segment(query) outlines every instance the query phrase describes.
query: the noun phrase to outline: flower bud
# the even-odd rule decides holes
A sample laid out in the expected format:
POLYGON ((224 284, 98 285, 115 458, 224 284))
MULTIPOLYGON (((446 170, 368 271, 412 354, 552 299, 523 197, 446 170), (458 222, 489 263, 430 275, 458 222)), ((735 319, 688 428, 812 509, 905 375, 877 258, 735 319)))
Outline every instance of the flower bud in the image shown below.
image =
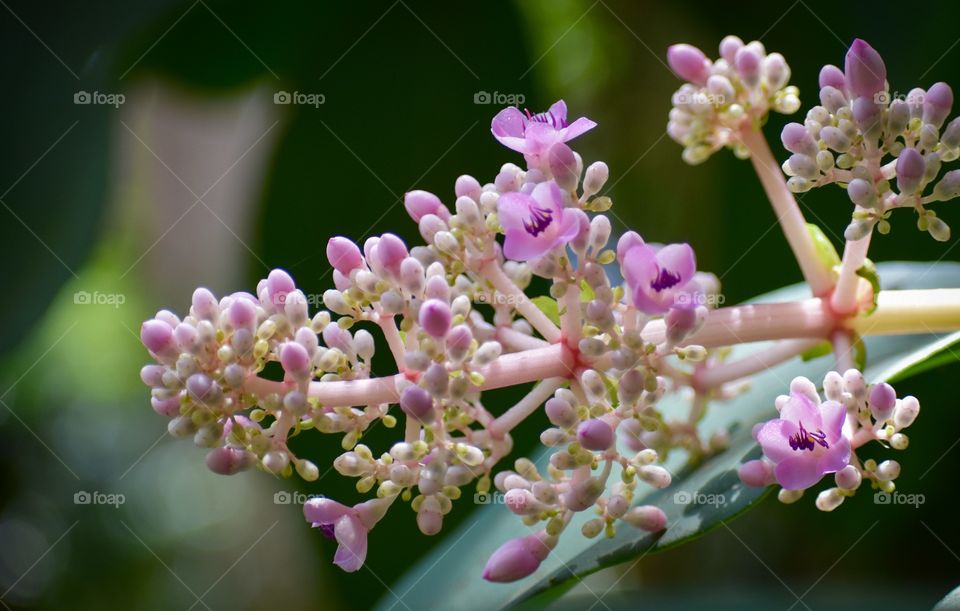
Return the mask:
POLYGON ((923 103, 922 117, 924 124, 931 124, 939 129, 949 114, 951 110, 953 102, 953 96, 951 88, 946 83, 938 82, 929 88, 926 93, 923 103))
POLYGON ((855 97, 865 96, 872 98, 874 94, 883 91, 886 86, 886 69, 883 61, 879 54, 867 43, 861 39, 856 39, 851 46, 846 54, 844 72, 847 87, 855 97))
POLYGON ((154 319, 143 322, 141 328, 140 337, 143 344, 150 352, 159 357, 164 357, 171 358, 176 357, 178 352, 173 334, 173 330, 171 326, 165 322, 154 319))
POLYGON ((933 196, 940 201, 948 200, 957 197, 960 193, 960 170, 953 170, 946 173, 933 189, 933 196))
POLYGON ((825 512, 829 512, 832 511, 841 505, 845 497, 840 492, 838 488, 829 488, 819 493, 816 499, 815 504, 818 509, 825 512))
POLYGON ((550 552, 552 545, 546 532, 512 539, 499 547, 488 560, 483 571, 483 578, 488 581, 495 582, 511 582, 528 576, 537 570, 542 562, 550 552))
POLYGON ((329 239, 326 249, 326 255, 328 260, 333 268, 343 274, 348 275, 352 270, 364 266, 364 261, 363 256, 358 246, 351 240, 345 237, 337 236, 329 239))
POLYGON ((741 481, 748 486, 759 487, 765 487, 775 482, 774 477, 773 466, 768 462, 761 459, 757 459, 746 462, 739 466, 738 471, 738 475, 741 481))
POLYGON ((760 75, 762 56, 756 46, 751 43, 739 49, 735 56, 734 63, 734 67, 746 86, 752 88, 757 86, 760 81, 760 75))
POLYGON ((893 413, 896 403, 896 395, 892 386, 886 383, 881 382, 873 386, 870 391, 869 398, 870 409, 873 416, 878 422, 883 422, 889 419, 893 413))
POLYGON ((825 65, 820 70, 818 82, 820 88, 828 86, 835 88, 842 91, 846 89, 846 83, 844 74, 840 69, 833 65, 825 65))
POLYGON ((455 186, 455 194, 458 198, 466 196, 479 203, 482 195, 482 188, 479 182, 473 177, 469 175, 461 175, 456 179, 455 186))
POLYGON ((207 289, 202 287, 196 289, 192 296, 192 314, 197 318, 212 321, 216 319, 219 310, 217 298, 207 289))
POLYGON ((744 46, 743 40, 734 35, 728 35, 723 38, 720 43, 719 48, 720 55, 727 63, 731 65, 734 63, 736 54, 739 49, 744 46))
POLYGON ((897 160, 896 165, 897 186, 901 193, 910 194, 915 194, 920 187, 925 171, 925 163, 921 154, 915 148, 905 148, 900 154, 897 160))
POLYGON ((918 400, 912 396, 907 396, 901 400, 895 409, 894 414, 894 424, 897 429, 901 429, 909 427, 915 420, 919 413, 920 406, 918 400))
POLYGON ((429 299, 421 305, 419 313, 419 322, 421 327, 430 335, 437 338, 445 336, 450 327, 452 316, 450 308, 447 303, 438 299, 429 299))
POLYGON ((555 182, 563 191, 572 192, 577 188, 579 181, 579 176, 576 158, 571 148, 564 143, 558 142, 550 147, 547 152, 547 158, 550 170, 555 182))
POLYGON ((404 205, 408 213, 415 222, 419 223, 426 215, 434 215, 442 220, 447 220, 450 216, 449 210, 445 207, 437 196, 429 192, 421 190, 414 190, 405 194, 404 201, 404 205))
POLYGON ((710 74, 710 63, 702 51, 692 45, 684 44, 676 44, 669 47, 667 53, 667 60, 674 73, 682 79, 703 86, 710 74))
POLYGON ((665 488, 670 485, 672 478, 669 472, 663 467, 656 465, 647 465, 641 467, 638 471, 638 476, 647 483, 656 488, 665 488))
POLYGON ((424 424, 428 424, 432 422, 435 416, 433 397, 425 390, 419 386, 411 385, 402 392, 400 400, 400 407, 407 415, 424 424))
POLYGON ((632 526, 650 532, 657 532, 666 528, 667 521, 667 517, 663 510, 656 506, 652 505, 633 507, 623 516, 623 520, 632 526))
POLYGON ((545 409, 549 421, 554 425, 561 428, 568 428, 577 422, 576 410, 564 399, 553 397, 546 402, 545 409))
POLYGON ((583 182, 583 194, 588 197, 599 192, 603 187, 607 181, 609 176, 609 170, 607 164, 601 161, 597 161, 588 166, 586 170, 583 182))
POLYGON ((267 292, 271 303, 275 306, 281 306, 285 301, 286 295, 296 288, 293 280, 289 274, 283 270, 279 269, 274 269, 269 274, 267 280, 267 292))
POLYGON ((446 338, 446 345, 448 354, 453 362, 460 362, 464 360, 473 340, 473 334, 469 327, 465 324, 460 324, 451 329, 446 338))
POLYGON ((810 157, 815 157, 819 149, 805 126, 799 123, 789 123, 783 129, 781 135, 781 140, 785 148, 793 153, 802 154, 806 155, 810 157))
POLYGON ((855 465, 848 465, 839 470, 835 475, 835 481, 838 487, 843 490, 855 490, 861 485, 862 477, 860 470, 855 465))
POLYGON ((251 467, 254 461, 254 456, 245 450, 239 448, 227 447, 221 447, 212 450, 207 454, 205 462, 207 466, 212 472, 222 475, 232 475, 251 467))
POLYGON ((608 449, 613 445, 614 439, 614 432, 610 425, 600 419, 591 419, 580 424, 577 431, 577 438, 580 443, 585 449, 595 451, 603 451, 608 449))

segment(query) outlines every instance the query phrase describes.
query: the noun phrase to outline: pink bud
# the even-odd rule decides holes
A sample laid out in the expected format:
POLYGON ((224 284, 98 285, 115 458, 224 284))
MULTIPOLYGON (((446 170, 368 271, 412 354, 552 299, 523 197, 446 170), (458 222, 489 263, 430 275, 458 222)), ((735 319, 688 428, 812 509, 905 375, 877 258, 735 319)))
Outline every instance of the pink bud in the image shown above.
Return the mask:
POLYGON ((162 386, 162 377, 166 370, 166 368, 161 365, 151 364, 143 367, 140 372, 141 379, 148 387, 158 387, 162 386))
POLYGON ((785 148, 791 152, 815 157, 819 150, 811 135, 809 133, 805 126, 799 123, 789 123, 783 129, 781 135, 781 140, 785 148))
POLYGON ((419 223, 420 219, 425 215, 432 214, 439 217, 443 220, 447 220, 450 216, 449 210, 445 207, 437 196, 429 192, 421 190, 415 190, 405 194, 404 202, 405 208, 414 221, 419 223))
POLYGON ((402 392, 400 400, 400 407, 407 415, 424 424, 430 424, 435 418, 433 397, 425 390, 418 386, 413 385, 408 387, 402 392))
POLYGON ((163 416, 172 417, 180 414, 180 396, 175 396, 167 399, 159 399, 155 397, 151 397, 151 405, 155 412, 163 416))
POLYGON ((235 300, 230 306, 228 312, 228 319, 231 325, 235 329, 244 329, 253 330, 257 322, 256 308, 250 300, 241 298, 235 300))
POLYGON ((446 345, 448 353, 458 361, 464 358, 470 346, 473 339, 473 334, 469 327, 465 324, 460 324, 451 329, 446 338, 446 345))
POLYGON ((739 466, 738 470, 738 474, 742 482, 748 486, 757 487, 764 487, 773 483, 774 477, 773 466, 769 463, 760 459, 749 461, 739 466))
POLYGON ((431 536, 436 534, 442 529, 443 516, 440 512, 425 510, 421 510, 417 515, 417 524, 419 529, 424 535, 431 536))
POLYGON ((742 40, 736 36, 732 35, 729 35, 723 38, 719 46, 720 56, 732 66, 735 60, 736 52, 745 45, 742 40))
POLYGON ((633 507, 624 517, 627 522, 636 527, 649 532, 658 532, 666 528, 667 522, 667 517, 663 510, 656 506, 652 505, 633 507))
POLYGON ((885 65, 878 52, 862 39, 856 39, 846 54, 844 71, 846 84, 854 97, 866 96, 872 98, 875 94, 884 90, 886 86, 886 70, 885 65))
POLYGON ((495 582, 512 582, 530 575, 537 569, 550 552, 550 548, 544 543, 545 534, 536 534, 509 540, 498 548, 489 558, 483 572, 483 578, 488 581, 495 582))
POLYGON ((898 188, 901 193, 912 194, 918 189, 925 172, 925 163, 922 155, 915 148, 905 148, 900 154, 896 163, 896 171, 898 188))
POLYGON ((951 110, 953 102, 953 96, 951 88, 946 83, 938 82, 928 89, 924 98, 922 116, 924 123, 932 124, 938 128, 942 125, 951 110))
POLYGON ((280 361, 284 371, 293 376, 297 377, 306 375, 310 369, 310 357, 305 347, 299 343, 295 342, 285 342, 280 349, 280 361))
POLYGON ((734 67, 741 78, 748 87, 754 87, 759 83, 762 58, 757 49, 751 45, 747 45, 738 50, 735 57, 734 67))
POLYGON ((568 192, 572 192, 576 189, 579 182, 578 165, 575 155, 571 148, 564 143, 559 142, 552 145, 549 149, 547 153, 549 168, 554 180, 561 189, 568 192))
POLYGON ((268 293, 271 301, 275 306, 282 306, 285 300, 287 294, 295 289, 295 283, 289 274, 283 270, 279 269, 274 269, 269 274, 267 280, 268 293))
POLYGON ((207 288, 199 287, 194 292, 192 298, 193 313, 197 318, 210 320, 216 315, 218 307, 218 302, 215 296, 207 288))
POLYGON ((212 450, 207 454, 206 461, 207 467, 213 472, 222 475, 233 475, 250 467, 253 462, 251 454, 241 448, 221 447, 212 450))
POLYGON ((830 64, 823 66, 819 74, 819 86, 822 88, 828 86, 833 87, 843 92, 847 86, 843 72, 837 67, 830 64))
POLYGON ((446 334, 450 327, 452 315, 450 308, 447 303, 438 299, 429 299, 421 305, 419 313, 419 322, 421 327, 430 335, 437 338, 442 337, 446 334))
POLYGON ((178 346, 181 351, 188 351, 192 349, 197 339, 198 333, 194 326, 186 323, 180 323, 174 330, 174 336, 178 346))
POLYGON ((871 412, 877 421, 884 421, 890 418, 893 413, 896 403, 896 394, 894 389, 890 384, 884 383, 880 383, 873 386, 869 395, 869 401, 871 412))
POLYGON ((408 250, 402 239, 391 233, 387 233, 382 235, 376 247, 376 255, 379 262, 384 268, 398 275, 401 262, 408 257, 408 250))
POLYGON ((566 400, 555 397, 550 399, 546 402, 545 409, 548 418, 551 423, 558 427, 565 428, 572 426, 576 421, 577 417, 574 409, 566 400))
POLYGON ((175 356, 177 353, 176 345, 173 334, 173 330, 169 324, 156 319, 152 319, 142 323, 140 337, 142 342, 149 351, 155 355, 160 356, 175 356))
POLYGON ((346 291, 352 287, 352 282, 349 277, 348 277, 339 271, 334 269, 332 276, 333 276, 334 285, 336 289, 342 292, 346 291))
POLYGON ((363 256, 358 246, 351 240, 345 237, 340 236, 336 236, 329 239, 326 249, 326 255, 328 260, 333 268, 345 276, 349 276, 350 272, 355 269, 363 266, 364 262, 363 256))
POLYGON ((679 342, 684 338, 696 327, 698 320, 696 309, 690 308, 683 308, 673 307, 667 313, 665 320, 668 338, 675 342, 679 342))
POLYGON ((348 355, 352 351, 352 337, 348 331, 342 328, 337 324, 329 324, 322 330, 322 335, 325 345, 330 348, 336 348, 348 355))
POLYGON ((471 176, 467 175, 463 175, 458 177, 455 184, 455 193, 457 197, 465 196, 470 198, 477 202, 479 202, 482 192, 482 188, 479 182, 471 176))
POLYGON ((702 86, 710 75, 710 63, 702 51, 692 45, 684 44, 676 44, 669 47, 667 53, 667 60, 672 70, 682 79, 702 86))
POLYGON ((577 438, 581 445, 586 449, 596 451, 602 451, 610 448, 614 440, 614 431, 605 421, 598 419, 590 419, 580 424, 577 431, 577 438))
POLYGON ((213 383, 211 379, 205 374, 201 373, 197 373, 190 376, 187 380, 186 386, 189 394, 194 400, 202 401, 212 389, 213 383))

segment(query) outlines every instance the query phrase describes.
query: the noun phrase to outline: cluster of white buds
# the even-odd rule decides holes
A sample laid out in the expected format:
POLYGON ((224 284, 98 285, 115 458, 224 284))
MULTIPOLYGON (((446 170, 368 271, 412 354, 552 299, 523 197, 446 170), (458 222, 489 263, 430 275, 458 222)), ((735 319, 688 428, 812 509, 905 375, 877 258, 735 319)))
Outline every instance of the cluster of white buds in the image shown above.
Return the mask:
POLYGON ((941 242, 950 239, 950 228, 926 205, 960 196, 960 169, 940 174, 943 163, 955 160, 960 156, 960 117, 945 123, 953 104, 952 89, 945 83, 936 83, 926 90, 914 88, 904 96, 891 94, 886 80, 886 68, 879 54, 863 40, 856 40, 848 51, 844 71, 832 65, 823 66, 819 79, 821 104, 810 108, 803 125, 792 122, 783 129, 782 143, 793 154, 783 165, 790 189, 798 194, 829 183, 844 186, 856 209, 844 236, 849 240, 859 240, 875 228, 884 234, 890 231, 889 215, 896 208, 913 208, 918 216, 918 228, 941 242))
POLYGON ((764 486, 777 482, 782 486, 778 496, 780 502, 791 503, 799 499, 805 490, 820 481, 825 475, 833 474, 836 485, 819 493, 815 505, 822 511, 833 511, 848 497, 853 496, 864 480, 869 481, 873 489, 889 494, 895 490, 894 480, 900 475, 900 464, 893 459, 878 463, 872 459, 861 462, 855 451, 872 440, 895 450, 906 450, 909 440, 902 431, 913 423, 919 414, 919 402, 913 395, 898 399, 893 387, 887 383, 867 384, 860 370, 850 369, 842 374, 831 370, 823 380, 824 401, 808 378, 798 377, 791 382, 790 394, 778 396, 776 403, 780 418, 756 426, 753 433, 764 451, 764 458, 742 464, 739 471, 742 480, 749 485, 764 486))
POLYGON ((711 62, 698 48, 685 44, 672 45, 668 51, 668 62, 675 73, 686 82, 674 95, 667 131, 671 138, 683 146, 683 160, 690 164, 699 164, 723 147, 730 147, 739 158, 747 158, 750 152, 740 139, 740 132, 746 127, 752 129, 762 124, 770 110, 785 114, 795 113, 800 107, 798 88, 788 85, 791 70, 780 53, 767 53, 761 42, 755 41, 746 44, 735 36, 726 36, 719 45, 720 58, 711 62))

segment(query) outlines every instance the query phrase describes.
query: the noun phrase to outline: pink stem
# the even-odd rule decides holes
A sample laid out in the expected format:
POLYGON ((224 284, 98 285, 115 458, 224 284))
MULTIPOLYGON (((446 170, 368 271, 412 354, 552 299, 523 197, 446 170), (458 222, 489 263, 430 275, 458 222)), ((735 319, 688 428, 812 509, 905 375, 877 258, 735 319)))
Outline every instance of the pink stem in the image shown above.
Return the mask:
POLYGON ((783 231, 805 278, 815 296, 826 296, 834 286, 830 271, 819 260, 804 217, 792 193, 788 188, 779 165, 776 161, 762 133, 748 126, 741 130, 741 141, 749 148, 751 161, 769 199, 783 231))
POLYGON ((860 278, 856 274, 857 270, 864 264, 869 247, 872 233, 857 241, 847 241, 844 250, 838 281, 834 292, 831 298, 831 306, 837 315, 847 315, 857 310, 857 290, 860 278))
POLYGON ((559 329, 513 282, 503 271, 499 264, 495 260, 487 263, 480 269, 481 273, 494 287, 498 291, 504 295, 514 299, 514 308, 549 342, 554 343, 560 340, 561 334, 559 329))
POLYGON ((800 355, 820 343, 822 339, 799 339, 797 340, 784 340, 777 342, 771 346, 735 361, 697 370, 693 375, 693 383, 695 387, 705 389, 715 388, 732 381, 741 379, 760 372, 800 355))
POLYGON ((566 379, 561 376, 544 380, 535 386, 526 396, 500 416, 495 419, 487 428, 490 434, 497 439, 510 431, 533 413, 565 383, 566 379))

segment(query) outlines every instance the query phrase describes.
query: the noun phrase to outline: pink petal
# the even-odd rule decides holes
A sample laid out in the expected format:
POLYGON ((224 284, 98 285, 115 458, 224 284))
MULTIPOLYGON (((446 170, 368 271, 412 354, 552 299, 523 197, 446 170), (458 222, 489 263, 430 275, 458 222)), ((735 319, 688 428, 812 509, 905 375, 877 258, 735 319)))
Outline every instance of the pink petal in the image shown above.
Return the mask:
POLYGON ((524 226, 524 221, 529 217, 531 205, 535 203, 531 196, 520 192, 510 192, 501 195, 498 200, 498 213, 500 222, 507 233, 513 230, 525 231, 524 226))
POLYGON ((802 423, 808 431, 816 432, 818 430, 822 430, 823 426, 820 409, 813 402, 810 398, 805 395, 798 393, 791 393, 790 398, 781 410, 781 419, 789 421, 795 424, 802 423))
POLYGON ((531 235, 524 229, 507 231, 503 249, 504 256, 510 259, 518 261, 525 261, 539 257, 543 255, 553 247, 553 241, 542 239, 544 234, 535 237, 531 235))
POLYGON ((683 243, 679 244, 670 244, 662 248, 657 252, 656 257, 659 267, 667 270, 672 274, 680 276, 680 283, 685 283, 692 278, 696 270, 696 264, 694 251, 688 244, 683 243))
POLYGON ((334 558, 334 563, 346 572, 355 572, 361 567, 365 559, 367 551, 367 531, 363 526, 358 518, 351 515, 345 515, 337 520, 334 530, 334 534, 339 546, 334 558))
POLYGON ((798 427, 794 422, 781 419, 775 419, 764 424, 756 434, 756 439, 760 444, 766 457, 776 463, 783 461, 796 456, 796 452, 791 447, 788 439, 798 431, 798 427))
POLYGON ((524 152, 526 148, 526 142, 524 136, 526 122, 526 118, 521 111, 515 107, 508 107, 499 112, 494 118, 491 125, 491 131, 497 140, 507 147, 518 152, 524 152))
POLYGON ((636 245, 628 249, 622 260, 622 269, 624 277, 630 286, 635 289, 641 286, 647 287, 652 279, 656 277, 658 269, 655 251, 646 245, 636 245))
POLYGON ((822 429, 826 434, 828 442, 833 443, 842 437, 842 430, 846 417, 847 412, 845 407, 841 404, 835 401, 825 401, 819 408, 821 413, 822 425, 822 429))
POLYGON ((559 217, 563 209, 563 196, 559 186, 552 180, 548 182, 542 182, 536 185, 531 195, 533 199, 539 207, 547 209, 554 213, 554 218, 559 217))
POLYGON ((791 490, 802 490, 808 488, 816 483, 822 478, 823 474, 818 467, 818 460, 808 452, 803 455, 795 456, 778 463, 775 469, 776 480, 786 489, 791 490))
POLYGON ((582 116, 561 131, 561 141, 566 142, 573 139, 582 134, 590 130, 596 126, 595 122, 582 116))
POLYGON ((841 437, 826 451, 821 455, 817 464, 818 471, 822 474, 829 473, 834 473, 846 466, 849 462, 851 451, 850 443, 848 439, 841 437))
POLYGON ((340 517, 352 511, 350 508, 331 499, 325 498, 313 498, 304 503, 304 514, 307 521, 315 525, 324 524, 334 524, 340 517))
POLYGON ((564 209, 561 214, 561 222, 558 234, 557 242, 568 242, 578 235, 580 228, 580 219, 579 210, 573 209, 564 209))
POLYGON ((551 105, 548 112, 555 117, 560 119, 562 123, 566 121, 567 113, 567 107, 564 100, 559 100, 552 105, 551 105))

